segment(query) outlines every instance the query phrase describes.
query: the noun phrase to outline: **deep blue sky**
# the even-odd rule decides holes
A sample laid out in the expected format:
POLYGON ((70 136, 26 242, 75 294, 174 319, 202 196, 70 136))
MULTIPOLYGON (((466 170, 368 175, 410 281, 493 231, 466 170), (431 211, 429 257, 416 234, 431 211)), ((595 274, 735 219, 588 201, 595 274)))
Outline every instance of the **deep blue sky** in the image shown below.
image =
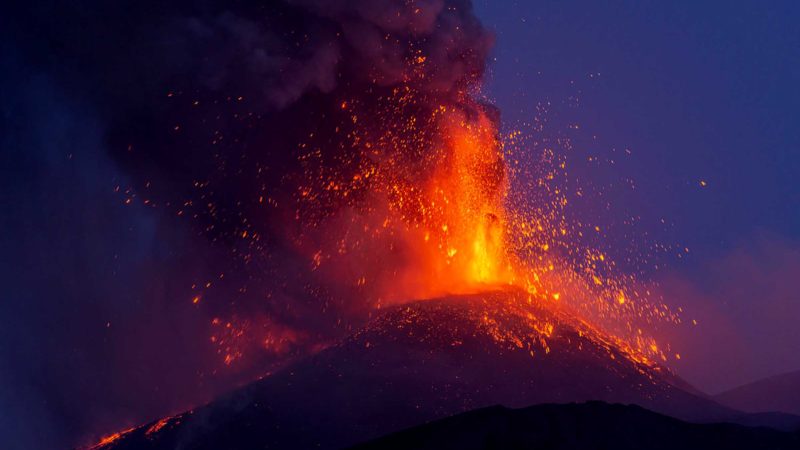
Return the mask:
POLYGON ((501 109, 506 124, 512 128, 533 118, 537 103, 551 101, 550 129, 567 132, 570 124, 580 124, 580 132, 569 132, 576 145, 570 158, 573 175, 610 185, 611 221, 630 214, 642 217, 640 224, 659 241, 690 249, 690 255, 651 275, 663 283, 671 304, 687 306, 687 318, 698 317, 700 326, 675 340, 693 342, 679 368, 688 379, 711 391, 777 372, 800 368, 800 334, 795 323, 800 316, 800 298, 794 285, 800 272, 800 132, 798 109, 800 105, 800 3, 791 1, 729 1, 723 2, 661 1, 596 2, 592 1, 541 2, 476 0, 478 14, 497 36, 488 93, 501 109), (588 154, 615 162, 596 166, 584 163, 588 154), (636 189, 622 188, 624 178, 634 179, 636 189), (712 355, 719 364, 706 364, 712 355))

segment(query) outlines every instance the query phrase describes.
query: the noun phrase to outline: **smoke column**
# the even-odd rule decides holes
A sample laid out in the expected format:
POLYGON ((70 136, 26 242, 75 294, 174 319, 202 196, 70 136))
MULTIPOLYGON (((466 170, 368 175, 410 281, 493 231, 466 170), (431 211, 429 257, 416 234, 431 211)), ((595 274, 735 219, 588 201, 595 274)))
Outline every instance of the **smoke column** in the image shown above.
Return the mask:
POLYGON ((324 345, 365 320, 373 309, 404 297, 443 291, 420 274, 432 272, 451 288, 462 283, 465 274, 481 282, 505 270, 479 262, 500 245, 495 227, 506 182, 495 127, 496 111, 474 100, 492 39, 473 14, 469 1, 287 1, 254 2, 38 2, 11 6, 3 21, 3 119, 4 199, 12 212, 3 218, 4 284, 8 301, 3 301, 3 405, 11 448, 54 447, 78 444, 90 436, 195 404, 286 359, 324 345), (473 248, 474 230, 459 229, 466 219, 479 224, 481 246, 473 248))

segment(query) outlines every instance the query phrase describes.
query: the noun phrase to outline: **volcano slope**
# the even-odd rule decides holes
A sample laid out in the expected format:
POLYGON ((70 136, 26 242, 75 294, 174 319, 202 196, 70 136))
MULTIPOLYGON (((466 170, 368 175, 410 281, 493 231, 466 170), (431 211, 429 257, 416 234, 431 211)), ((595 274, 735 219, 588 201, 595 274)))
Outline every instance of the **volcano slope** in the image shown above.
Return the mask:
POLYGON ((93 448, 114 449, 169 449, 342 448, 412 426, 473 409, 498 404, 510 407, 595 400, 637 404, 658 412, 693 421, 731 420, 739 413, 719 405, 694 392, 678 378, 656 366, 643 364, 598 334, 537 303, 520 291, 506 291, 422 301, 392 308, 343 341, 196 410, 157 421, 108 438, 93 448))

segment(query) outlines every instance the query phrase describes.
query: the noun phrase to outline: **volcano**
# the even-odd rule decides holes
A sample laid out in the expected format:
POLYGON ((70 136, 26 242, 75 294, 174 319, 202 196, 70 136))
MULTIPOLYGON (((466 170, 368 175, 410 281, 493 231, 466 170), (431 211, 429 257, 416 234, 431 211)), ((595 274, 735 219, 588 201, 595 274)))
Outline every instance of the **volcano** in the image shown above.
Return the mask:
POLYGON ((652 410, 690 421, 733 420, 739 413, 707 399, 669 371, 649 361, 643 361, 591 327, 516 289, 419 301, 387 309, 373 319, 366 326, 340 342, 197 409, 110 436, 94 447, 96 449, 342 448, 440 418, 491 405, 521 407, 543 403, 581 402, 591 400, 636 404, 652 410))

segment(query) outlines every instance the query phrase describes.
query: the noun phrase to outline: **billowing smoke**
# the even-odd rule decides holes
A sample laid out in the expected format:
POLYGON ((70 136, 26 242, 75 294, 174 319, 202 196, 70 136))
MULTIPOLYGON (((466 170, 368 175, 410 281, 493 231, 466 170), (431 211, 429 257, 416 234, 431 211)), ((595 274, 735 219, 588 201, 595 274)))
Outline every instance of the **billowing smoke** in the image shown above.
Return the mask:
MULTIPOLYGON (((85 356, 65 365, 52 362, 58 346, 21 339, 48 371, 42 382, 30 385, 43 406, 54 422, 78 416, 46 443, 74 444, 88 435, 171 411, 261 372, 270 365, 321 346, 364 321, 373 309, 407 294, 432 292, 425 280, 410 279, 408 265, 418 262, 418 270, 440 275, 442 267, 416 261, 425 256, 405 243, 412 239, 434 242, 434 252, 446 254, 448 267, 461 264, 481 280, 497 268, 483 261, 458 263, 474 247, 484 260, 495 237, 490 225, 501 218, 495 208, 503 192, 504 170, 495 135, 496 113, 473 99, 493 39, 475 18, 468 0, 285 0, 281 1, 31 2, 3 15, 3 58, 10 66, 3 83, 3 144, 37 181, 13 194, 19 220, 4 222, 4 233, 23 240, 8 243, 13 255, 57 253, 65 258, 29 258, 43 276, 12 280, 9 303, 28 301, 54 310, 53 317, 76 324, 42 331, 43 340, 57 340, 85 356), (68 269, 71 275, 51 288, 82 293, 63 305, 54 292, 23 284, 46 281, 68 269), (137 405, 135 399, 156 383, 167 391, 182 383, 193 388, 137 405), (64 217, 83 217, 79 211, 62 211, 54 205, 79 203, 83 199, 99 221, 64 223, 64 217), (127 390, 125 394, 98 396, 65 372, 90 372, 105 369, 94 378, 96 392, 127 390), (476 243, 462 241, 458 227, 466 215, 481 226, 476 243), (142 259, 123 263, 109 274, 110 245, 127 255, 141 250, 142 259), (150 387, 137 380, 137 366, 164 365, 172 360, 183 369, 146 370, 150 387), (68 237, 56 244, 32 238, 38 226, 47 236, 89 234, 80 242, 68 237), (110 329, 120 321, 127 332, 109 338, 99 323, 110 329), (31 202, 53 211, 56 221, 41 215, 31 202), (50 196, 62 188, 60 202, 50 196), (39 95, 45 85, 52 93, 39 95)), ((8 308, 16 322, 37 321, 37 312, 17 305, 8 308)), ((15 381, 38 369, 32 364, 2 377, 15 381)), ((16 395, 3 398, 18 407, 25 402, 16 395)), ((18 350, 2 353, 2 359, 19 359, 18 350)), ((7 330, 21 330, 21 325, 3 324, 7 330)))
MULTIPOLYGON (((398 219, 406 224, 424 222, 431 213, 422 210, 430 201, 422 191, 454 150, 441 136, 448 122, 492 129, 493 125, 479 122, 489 112, 469 96, 481 78, 491 38, 473 16, 468 2, 363 2, 245 2, 217 7, 213 5, 144 13, 142 25, 128 24, 123 44, 91 59, 102 61, 102 78, 89 84, 87 96, 100 91, 109 117, 108 140, 112 156, 131 177, 133 186, 120 189, 170 214, 190 218, 203 236, 230 250, 231 260, 212 284, 224 283, 226 288, 206 297, 209 282, 197 282, 197 294, 225 314, 233 303, 238 316, 252 317, 264 314, 295 329, 307 327, 325 336, 355 315, 359 321, 372 304, 382 301, 377 291, 353 290, 366 267, 394 275, 413 255, 403 255, 402 236, 370 233, 382 221, 398 219), (398 218, 381 212, 382 208, 401 211, 398 218), (367 252, 362 248, 377 241, 380 248, 367 252), (367 256, 334 259, 342 254, 367 256)), ((491 162, 483 169, 491 180, 484 197, 496 196, 502 177, 493 136, 488 137, 491 162)))

